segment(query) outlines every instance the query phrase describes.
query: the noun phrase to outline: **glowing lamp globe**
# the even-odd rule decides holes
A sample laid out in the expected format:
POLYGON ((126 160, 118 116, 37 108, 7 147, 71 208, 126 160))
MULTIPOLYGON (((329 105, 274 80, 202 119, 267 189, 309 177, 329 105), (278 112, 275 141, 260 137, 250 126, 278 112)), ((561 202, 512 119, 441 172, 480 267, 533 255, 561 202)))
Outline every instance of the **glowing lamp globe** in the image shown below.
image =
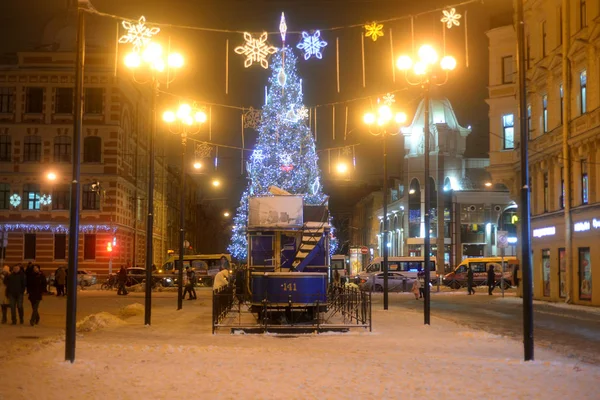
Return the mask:
POLYGON ((423 75, 426 73, 427 69, 427 64, 421 61, 418 62, 413 65, 413 70, 415 74, 416 75, 423 75))
POLYGON ((131 52, 133 53, 128 53, 124 58, 124 64, 129 68, 136 68, 140 66, 141 62, 140 56, 136 53, 131 52))
POLYGON ((172 68, 179 68, 183 67, 184 63, 184 59, 182 55, 178 53, 170 53, 168 57, 168 66, 172 68))
POLYGON ((397 60, 396 65, 398 69, 405 71, 409 70, 412 66, 413 62, 410 56, 405 55, 401 55, 397 60))
POLYGON ((215 187, 219 187, 221 183, 220 182, 220 181, 216 179, 212 181, 212 185, 215 187))
POLYGON ((203 123, 206 122, 207 118, 206 113, 202 112, 203 111, 199 111, 195 113, 195 121, 199 123, 203 123))
POLYGON ((202 168, 202 164, 199 162, 195 162, 193 165, 194 169, 196 169, 197 170, 202 168))
POLYGON ((163 114, 163 121, 167 123, 171 123, 175 122, 176 118, 176 116, 174 112, 170 111, 165 111, 163 114))
POLYGON ((336 167, 338 173, 343 174, 345 174, 347 172, 348 168, 346 164, 344 163, 338 163, 336 167))
POLYGON ((57 180, 56 179, 57 177, 55 173, 53 172, 49 172, 47 175, 47 179, 51 181, 57 180))
POLYGON ((431 65, 436 63, 438 59, 438 57, 437 53, 433 47, 429 45, 424 45, 419 48, 418 53, 420 60, 427 64, 431 65))
POLYGON ((164 70, 165 66, 165 62, 160 57, 152 62, 152 68, 159 72, 165 71, 164 70))
POLYGON ((379 107, 378 112, 380 119, 385 122, 384 123, 392 119, 392 112, 389 106, 385 105, 379 107))
POLYGON ((187 104, 181 104, 177 112, 177 116, 179 119, 184 120, 189 116, 192 110, 191 108, 192 107, 187 104))
POLYGON ((150 42, 142 53, 142 59, 146 62, 151 63, 153 64, 156 60, 160 58, 162 54, 162 47, 160 44, 150 42))
POLYGON ((456 66, 456 60, 451 56, 446 56, 441 59, 440 64, 441 68, 444 70, 454 70, 456 66))
POLYGON ((405 113, 400 112, 396 114, 395 118, 395 122, 398 124, 402 124, 406 122, 407 121, 407 117, 405 113))
POLYGON ((375 124, 376 119, 375 115, 372 113, 366 113, 363 118, 365 124, 370 125, 372 125, 374 122, 375 124))

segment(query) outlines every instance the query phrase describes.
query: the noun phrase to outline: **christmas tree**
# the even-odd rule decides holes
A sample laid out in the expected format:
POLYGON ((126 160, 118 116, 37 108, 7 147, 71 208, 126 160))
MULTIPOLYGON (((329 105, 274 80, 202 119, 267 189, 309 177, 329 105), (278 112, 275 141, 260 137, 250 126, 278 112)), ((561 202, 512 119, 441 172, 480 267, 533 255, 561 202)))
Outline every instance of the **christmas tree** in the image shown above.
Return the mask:
POLYGON ((304 196, 304 204, 315 205, 323 203, 325 199, 320 182, 320 173, 313 135, 307 125, 308 119, 308 109, 304 107, 301 81, 296 72, 296 58, 289 47, 285 47, 274 55, 271 64, 272 75, 269 79, 269 89, 266 103, 262 111, 262 118, 258 128, 259 134, 256 146, 247 165, 249 184, 247 189, 243 194, 234 221, 233 235, 228 249, 234 258, 241 260, 247 257, 247 246, 246 233, 248 196, 269 195, 269 186, 275 186, 292 194, 304 196))

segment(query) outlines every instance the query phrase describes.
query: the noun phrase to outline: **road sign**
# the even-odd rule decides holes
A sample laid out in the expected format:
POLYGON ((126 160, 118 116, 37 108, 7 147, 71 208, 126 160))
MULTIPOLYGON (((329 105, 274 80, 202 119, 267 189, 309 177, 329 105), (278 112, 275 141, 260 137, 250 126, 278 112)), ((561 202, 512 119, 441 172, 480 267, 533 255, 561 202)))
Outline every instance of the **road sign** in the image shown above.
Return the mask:
POLYGON ((497 247, 503 249, 508 247, 508 232, 506 231, 497 231, 497 247))
POLYGON ((364 246, 362 247, 361 248, 361 254, 365 255, 369 253, 369 251, 368 247, 364 246))

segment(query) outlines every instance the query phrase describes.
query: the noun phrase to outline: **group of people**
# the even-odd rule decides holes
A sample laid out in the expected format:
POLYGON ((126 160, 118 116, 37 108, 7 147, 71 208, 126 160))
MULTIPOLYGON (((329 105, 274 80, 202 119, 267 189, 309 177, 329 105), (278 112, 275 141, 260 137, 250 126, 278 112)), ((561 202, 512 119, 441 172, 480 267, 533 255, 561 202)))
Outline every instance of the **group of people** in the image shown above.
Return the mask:
POLYGON ((17 324, 17 311, 19 318, 20 324, 24 324, 24 312, 23 303, 25 292, 27 292, 29 301, 31 302, 32 310, 30 321, 31 326, 38 325, 40 320, 39 307, 43 295, 46 291, 47 281, 39 266, 29 263, 24 270, 19 263, 11 268, 4 265, 0 277, 0 302, 2 313, 2 324, 8 323, 8 309, 10 309, 12 326, 17 324))
MULTIPOLYGON (((496 285, 496 279, 494 267, 493 265, 489 265, 487 272, 487 276, 488 294, 493 296, 493 291, 496 285)), ((467 283, 468 295, 474 295, 476 292, 474 288, 475 287, 474 280, 474 273, 471 266, 467 266, 467 283)))

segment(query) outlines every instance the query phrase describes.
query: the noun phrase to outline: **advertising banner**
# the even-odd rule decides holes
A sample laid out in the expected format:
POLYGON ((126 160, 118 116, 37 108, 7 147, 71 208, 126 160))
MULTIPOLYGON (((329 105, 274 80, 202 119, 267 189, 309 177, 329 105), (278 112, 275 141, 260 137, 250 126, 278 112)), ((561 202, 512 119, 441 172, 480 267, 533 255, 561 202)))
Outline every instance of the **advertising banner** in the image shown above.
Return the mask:
POLYGON ((248 228, 264 227, 273 228, 300 228, 303 224, 303 199, 299 196, 274 196, 272 197, 252 197, 249 199, 248 224, 248 228))
POLYGON ((590 248, 579 248, 579 269, 580 291, 580 299, 585 300, 591 300, 592 296, 592 275, 590 253, 590 248))

